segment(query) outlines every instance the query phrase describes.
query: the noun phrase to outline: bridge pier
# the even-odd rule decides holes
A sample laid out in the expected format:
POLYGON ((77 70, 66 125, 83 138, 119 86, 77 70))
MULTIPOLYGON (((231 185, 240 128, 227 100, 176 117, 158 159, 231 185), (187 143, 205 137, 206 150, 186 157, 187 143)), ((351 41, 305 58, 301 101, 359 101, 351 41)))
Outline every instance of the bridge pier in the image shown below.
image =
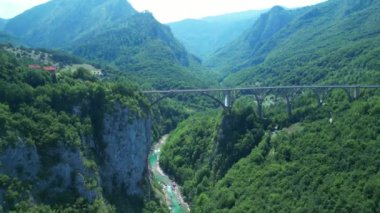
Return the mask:
POLYGON ((355 99, 359 98, 360 94, 360 87, 355 87, 353 93, 353 98, 355 99))
POLYGON ((287 112, 289 120, 292 116, 292 106, 294 99, 299 91, 300 91, 300 88, 287 88, 285 89, 278 89, 278 93, 284 97, 286 102, 287 108, 287 112))
POLYGON ((229 108, 230 108, 232 104, 231 95, 231 91, 225 91, 224 94, 224 107, 229 108))
POLYGON ((147 95, 151 102, 150 107, 160 102, 162 99, 173 96, 180 93, 197 93, 209 97, 225 109, 225 110, 231 107, 238 91, 242 95, 250 95, 254 94, 257 104, 257 113, 259 117, 263 118, 263 103, 266 95, 270 93, 284 97, 286 102, 288 115, 290 119, 292 115, 292 105, 294 99, 300 90, 311 89, 315 92, 318 99, 319 106, 323 103, 323 99, 327 91, 334 89, 343 89, 347 94, 350 101, 359 98, 360 94, 360 89, 364 88, 369 89, 379 89, 380 85, 325 85, 319 86, 311 85, 309 86, 294 86, 260 87, 241 88, 211 89, 193 89, 171 90, 161 90, 142 91, 143 94, 147 95), (214 93, 219 94, 214 98, 214 93))
POLYGON ((327 93, 330 89, 328 88, 314 88, 312 89, 315 94, 316 94, 317 102, 319 107, 322 106, 324 99, 325 98, 327 93))
POLYGON ((229 102, 230 98, 225 95, 224 96, 224 92, 221 97, 221 93, 219 91, 217 97, 216 97, 213 95, 209 94, 205 92, 204 92, 199 93, 213 100, 217 103, 222 107, 224 108, 224 110, 228 109, 229 107, 227 106, 229 102))
POLYGON ((287 110, 288 118, 291 118, 292 116, 292 106, 293 98, 291 96, 287 95, 285 97, 287 106, 287 110))
POLYGON ((253 92, 257 105, 257 113, 258 117, 262 119, 263 117, 263 103, 265 99, 266 95, 268 91, 261 90, 257 90, 253 92))
POLYGON ((359 98, 360 94, 360 86, 356 86, 358 87, 346 88, 344 89, 348 97, 350 102, 359 98))
POLYGON ((260 119, 261 118, 262 120, 263 116, 263 109, 262 108, 263 100, 257 100, 257 113, 260 119))

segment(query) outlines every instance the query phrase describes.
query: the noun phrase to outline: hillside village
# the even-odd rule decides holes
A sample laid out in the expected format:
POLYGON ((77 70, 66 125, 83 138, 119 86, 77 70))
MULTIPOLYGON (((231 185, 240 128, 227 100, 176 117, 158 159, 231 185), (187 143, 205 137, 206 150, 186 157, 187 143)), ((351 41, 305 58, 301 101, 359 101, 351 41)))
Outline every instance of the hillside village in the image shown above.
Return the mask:
POLYGON ((18 58, 30 59, 30 63, 27 65, 29 69, 34 70, 44 70, 51 73, 68 72, 72 72, 80 68, 83 68, 90 71, 93 75, 98 76, 103 76, 103 71, 89 64, 83 63, 79 60, 72 60, 62 59, 62 57, 57 57, 56 53, 48 52, 44 51, 44 50, 24 48, 25 47, 16 47, 9 45, 2 45, 1 48, 10 53, 14 54, 18 58))

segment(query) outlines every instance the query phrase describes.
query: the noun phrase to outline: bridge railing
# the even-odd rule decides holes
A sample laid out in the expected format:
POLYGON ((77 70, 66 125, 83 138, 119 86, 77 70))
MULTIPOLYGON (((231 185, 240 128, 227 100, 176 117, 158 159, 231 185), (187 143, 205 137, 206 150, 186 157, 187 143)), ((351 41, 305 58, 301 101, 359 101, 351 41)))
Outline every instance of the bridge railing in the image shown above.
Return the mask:
POLYGON ((292 104, 294 99, 299 92, 306 89, 310 89, 314 91, 315 94, 317 94, 318 105, 321 105, 323 103, 323 99, 326 92, 332 89, 343 89, 347 94, 350 100, 358 98, 360 94, 360 89, 375 89, 380 88, 380 85, 302 85, 298 86, 275 86, 253 87, 229 88, 188 89, 155 90, 145 91, 141 92, 148 95, 161 94, 162 96, 152 102, 152 106, 153 105, 159 102, 163 99, 171 96, 176 94, 189 93, 199 93, 208 97, 215 101, 225 109, 231 108, 234 99, 233 94, 239 93, 242 95, 254 95, 257 105, 257 113, 259 117, 263 117, 262 105, 265 98, 269 93, 276 94, 281 96, 285 99, 287 106, 288 116, 291 117, 292 115, 292 104), (224 99, 220 100, 212 96, 213 93, 221 93, 224 99))
POLYGON ((141 92, 145 94, 158 93, 164 94, 167 93, 191 93, 212 92, 220 92, 239 91, 256 90, 285 89, 319 89, 317 88, 326 89, 335 89, 340 88, 344 89, 357 88, 380 88, 380 85, 302 85, 298 86, 273 86, 255 87, 223 88, 199 89, 182 89, 160 90, 146 90, 141 92))

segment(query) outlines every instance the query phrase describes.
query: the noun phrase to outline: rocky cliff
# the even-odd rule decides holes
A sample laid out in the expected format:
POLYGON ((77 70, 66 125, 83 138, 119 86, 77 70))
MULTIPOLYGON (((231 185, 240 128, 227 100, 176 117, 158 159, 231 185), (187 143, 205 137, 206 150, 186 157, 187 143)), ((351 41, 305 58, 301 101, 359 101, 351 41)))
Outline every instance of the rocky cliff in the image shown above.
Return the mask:
POLYGON ((47 204, 72 202, 81 197, 90 202, 107 197, 102 193, 111 194, 115 191, 122 191, 124 195, 143 196, 144 177, 146 169, 146 164, 151 142, 150 127, 150 118, 139 118, 135 113, 117 104, 111 112, 105 113, 103 123, 104 124, 102 146, 97 146, 91 136, 82 136, 80 147, 74 147, 63 141, 43 147, 32 145, 20 138, 15 144, 0 148, 0 168, 1 184, 15 185, 15 183, 22 183, 28 190, 13 190, 23 193, 18 197, 10 199, 10 188, 3 190, 0 185, 0 201, 2 208, 6 210, 10 202, 28 197, 34 202, 47 204))
POLYGON ((147 158, 149 153, 151 142, 150 125, 150 120, 145 118, 133 118, 133 116, 128 109, 117 106, 114 112, 105 116, 104 123, 105 127, 104 136, 104 141, 105 147, 104 154, 105 156, 103 164, 101 167, 101 175, 103 188, 111 193, 116 188, 125 192, 129 195, 142 195, 142 190, 141 185, 143 181, 147 163, 147 158))

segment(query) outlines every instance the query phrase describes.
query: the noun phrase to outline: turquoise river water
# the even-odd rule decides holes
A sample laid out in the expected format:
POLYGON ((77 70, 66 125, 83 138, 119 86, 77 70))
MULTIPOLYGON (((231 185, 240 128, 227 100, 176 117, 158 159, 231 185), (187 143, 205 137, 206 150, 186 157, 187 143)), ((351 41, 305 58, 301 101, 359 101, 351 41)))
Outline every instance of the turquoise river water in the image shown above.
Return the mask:
POLYGON ((159 165, 159 159, 161 148, 165 143, 168 137, 167 135, 161 138, 159 143, 155 145, 149 156, 149 166, 153 177, 153 181, 157 182, 161 186, 163 191, 165 195, 165 200, 171 212, 176 213, 185 213, 190 212, 188 206, 184 201, 179 189, 176 183, 169 178, 161 169, 159 165))

